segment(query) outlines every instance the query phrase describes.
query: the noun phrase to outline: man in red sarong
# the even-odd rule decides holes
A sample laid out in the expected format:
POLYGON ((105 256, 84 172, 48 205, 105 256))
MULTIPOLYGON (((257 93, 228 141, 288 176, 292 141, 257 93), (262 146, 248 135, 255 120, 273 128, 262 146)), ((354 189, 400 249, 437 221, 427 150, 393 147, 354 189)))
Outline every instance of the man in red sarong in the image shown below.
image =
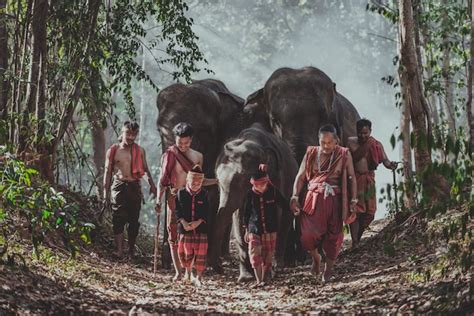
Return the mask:
POLYGON ((106 153, 106 158, 104 176, 104 195, 105 203, 110 204, 113 212, 112 218, 116 249, 114 253, 118 258, 123 256, 124 227, 127 224, 129 251, 130 256, 133 257, 136 239, 139 231, 139 216, 141 207, 142 197, 140 182, 141 178, 146 174, 148 182, 150 186, 150 194, 156 195, 157 189, 154 183, 146 161, 144 149, 134 143, 139 131, 139 125, 135 122, 126 121, 122 128, 120 143, 112 145, 106 153))
POLYGON ((323 277, 323 282, 329 281, 337 257, 343 241, 343 223, 348 220, 357 202, 353 195, 349 207, 349 193, 357 192, 356 182, 351 155, 348 149, 338 145, 338 139, 335 127, 331 125, 323 125, 319 131, 319 146, 309 146, 302 162, 294 184, 293 195, 290 202, 290 208, 297 215, 301 215, 300 223, 301 227, 301 241, 303 248, 309 252, 313 259, 312 273, 318 276, 320 271, 320 265, 321 257, 317 249, 321 247, 325 255, 326 261, 323 277), (302 211, 299 202, 299 196, 305 184, 307 184, 307 190, 302 211), (349 185, 352 190, 347 190, 349 185))
POLYGON ((350 137, 348 143, 353 159, 354 167, 357 180, 358 198, 356 209, 357 218, 350 226, 352 242, 352 248, 356 248, 364 231, 374 219, 377 202, 376 198, 375 173, 377 167, 381 162, 388 169, 396 169, 397 163, 389 160, 381 143, 371 136, 371 129, 372 123, 366 119, 361 119, 356 124, 358 137, 350 137))
MULTIPOLYGON (((167 202, 169 211, 167 220, 168 240, 171 250, 171 255, 176 274, 172 281, 178 281, 182 276, 182 269, 178 255, 178 226, 176 212, 175 198, 178 191, 186 186, 186 180, 188 172, 196 165, 203 166, 203 154, 191 148, 194 131, 190 123, 180 122, 172 129, 175 136, 175 144, 169 147, 162 156, 160 180, 159 181, 160 192, 157 197, 155 210, 159 214, 161 211, 161 201, 164 191, 169 189, 170 197, 167 202)), ((204 179, 202 186, 208 186, 218 183, 216 179, 204 179)))

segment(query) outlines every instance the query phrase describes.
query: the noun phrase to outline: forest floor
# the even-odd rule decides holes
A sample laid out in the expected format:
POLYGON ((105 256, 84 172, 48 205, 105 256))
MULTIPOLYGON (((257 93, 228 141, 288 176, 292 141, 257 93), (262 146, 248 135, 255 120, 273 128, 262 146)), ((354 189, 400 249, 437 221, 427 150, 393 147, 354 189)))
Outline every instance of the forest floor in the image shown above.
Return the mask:
MULTIPOLYGON (((31 248, 25 245, 16 245, 14 261, 0 263, 0 315, 19 314, 92 314, 127 315, 162 313, 361 313, 433 313, 466 314, 474 313, 472 301, 473 290, 472 275, 473 270, 463 271, 449 260, 449 248, 443 238, 430 238, 455 219, 467 214, 468 210, 452 211, 429 223, 414 217, 399 225, 387 219, 376 221, 365 235, 360 247, 354 251, 348 251, 349 240, 347 235, 336 266, 334 281, 324 285, 309 273, 310 265, 286 268, 278 272, 272 282, 262 289, 251 289, 248 283, 236 283, 238 272, 237 259, 231 259, 224 262, 225 274, 219 275, 207 270, 204 285, 199 288, 187 283, 172 283, 172 271, 161 269, 155 277, 152 272, 152 256, 142 254, 135 261, 125 260, 119 262, 110 256, 112 245, 111 239, 103 232, 95 238, 95 243, 83 250, 74 261, 58 246, 44 248, 39 260, 33 258, 31 248)), ((472 221, 467 228, 473 229, 472 221)))

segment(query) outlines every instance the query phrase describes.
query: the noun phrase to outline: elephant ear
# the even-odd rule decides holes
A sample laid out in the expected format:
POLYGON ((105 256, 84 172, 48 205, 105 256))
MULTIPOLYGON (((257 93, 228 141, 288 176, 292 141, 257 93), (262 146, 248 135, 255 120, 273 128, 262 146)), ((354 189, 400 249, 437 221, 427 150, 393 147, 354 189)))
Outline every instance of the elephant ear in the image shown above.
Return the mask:
POLYGON ((254 92, 248 96, 244 103, 244 111, 246 111, 247 106, 255 105, 260 106, 264 106, 264 89, 262 88, 254 92))
POLYGON ((266 162, 265 162, 268 166, 268 171, 269 175, 273 182, 274 181, 280 180, 276 176, 280 167, 278 156, 277 152, 272 148, 270 147, 265 147, 264 149, 266 156, 266 162))
POLYGON ((253 93, 247 97, 246 101, 245 101, 243 110, 244 116, 247 126, 251 126, 254 123, 258 123, 262 124, 265 128, 270 130, 270 123, 269 116, 267 110, 267 106, 265 103, 264 93, 264 89, 262 88, 253 93))
POLYGON ((337 93, 336 88, 336 83, 333 83, 333 98, 332 109, 330 113, 329 114, 329 122, 335 126, 339 137, 341 143, 343 139, 343 110, 340 103, 338 91, 337 93))

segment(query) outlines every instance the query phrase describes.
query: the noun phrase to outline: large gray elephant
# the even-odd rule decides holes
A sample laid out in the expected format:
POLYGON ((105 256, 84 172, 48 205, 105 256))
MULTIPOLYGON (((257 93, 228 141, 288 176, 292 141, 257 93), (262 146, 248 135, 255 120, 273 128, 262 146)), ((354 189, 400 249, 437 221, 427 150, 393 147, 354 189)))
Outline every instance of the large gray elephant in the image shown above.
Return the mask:
MULTIPOLYGON (((219 209, 216 220, 218 224, 215 228, 215 240, 222 240, 225 233, 225 227, 233 221, 233 230, 239 250, 240 275, 238 280, 245 280, 252 277, 248 254, 247 245, 243 239, 244 232, 242 226, 243 206, 246 194, 251 187, 249 181, 251 176, 262 162, 269 165, 268 172, 272 182, 286 198, 290 199, 293 182, 296 175, 298 166, 289 147, 280 139, 271 133, 265 130, 265 127, 258 123, 242 131, 237 138, 226 143, 216 162, 216 175, 219 181, 220 193, 219 209)), ((288 208, 278 212, 280 225, 277 239, 276 260, 278 265, 283 265, 287 234, 293 221, 293 217, 288 208)), ((214 253, 212 257, 218 260, 220 247, 213 247, 214 253)))
MULTIPOLYGON (((263 113, 267 113, 268 124, 274 133, 286 141, 290 147, 298 163, 301 162, 308 146, 318 144, 318 129, 325 124, 330 123, 336 126, 343 145, 347 143, 348 137, 356 135, 356 122, 360 117, 354 106, 343 96, 337 92, 335 83, 322 71, 313 67, 305 67, 300 69, 280 68, 273 73, 262 88, 248 96, 244 108, 244 113, 250 113, 262 120, 263 113)), ((286 252, 286 260, 291 263, 297 258, 301 261, 305 261, 305 254, 299 241, 299 224, 295 225, 297 231, 290 232, 289 241, 289 246, 286 252)))
MULTIPOLYGON (((159 113, 157 121, 157 125, 161 138, 161 144, 163 153, 170 146, 176 142, 172 130, 175 125, 180 122, 186 122, 191 123, 195 131, 191 148, 203 153, 204 159, 203 171, 208 178, 215 178, 215 163, 218 155, 225 141, 237 135, 243 128, 243 108, 244 100, 230 92, 222 82, 214 79, 194 81, 190 84, 176 83, 160 91, 157 98, 157 105, 159 113)), ((218 191, 217 186, 208 187, 208 193, 211 210, 209 222, 210 232, 210 247, 212 250, 214 239, 212 235, 218 203, 218 191)), ((230 225, 227 230, 230 234, 230 225)))
POLYGON ((318 144, 318 131, 321 126, 328 123, 334 124, 337 128, 343 144, 347 144, 347 138, 356 135, 356 122, 360 117, 354 106, 343 96, 337 92, 335 83, 322 71, 313 67, 305 67, 300 69, 282 68, 275 71, 267 81, 264 87, 248 96, 244 110, 245 112, 258 113, 260 118, 262 108, 268 115, 269 124, 273 132, 285 140, 292 150, 298 163, 300 163, 306 151, 307 146, 318 144))

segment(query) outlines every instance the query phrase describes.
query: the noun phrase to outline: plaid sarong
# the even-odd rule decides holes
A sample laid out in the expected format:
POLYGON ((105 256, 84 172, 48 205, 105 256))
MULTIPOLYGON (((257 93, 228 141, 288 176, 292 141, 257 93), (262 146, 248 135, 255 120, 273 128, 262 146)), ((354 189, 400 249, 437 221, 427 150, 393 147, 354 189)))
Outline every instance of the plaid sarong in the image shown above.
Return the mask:
POLYGON ((250 233, 249 236, 249 247, 248 245, 250 261, 253 268, 255 268, 263 264, 266 270, 271 268, 274 253, 276 248, 277 232, 271 233, 263 233, 261 236, 256 234, 250 233))
POLYGON ((208 241, 207 234, 192 233, 190 234, 178 234, 178 254, 181 265, 185 268, 191 268, 193 265, 197 272, 203 272, 206 268, 207 253, 208 245, 208 241))

